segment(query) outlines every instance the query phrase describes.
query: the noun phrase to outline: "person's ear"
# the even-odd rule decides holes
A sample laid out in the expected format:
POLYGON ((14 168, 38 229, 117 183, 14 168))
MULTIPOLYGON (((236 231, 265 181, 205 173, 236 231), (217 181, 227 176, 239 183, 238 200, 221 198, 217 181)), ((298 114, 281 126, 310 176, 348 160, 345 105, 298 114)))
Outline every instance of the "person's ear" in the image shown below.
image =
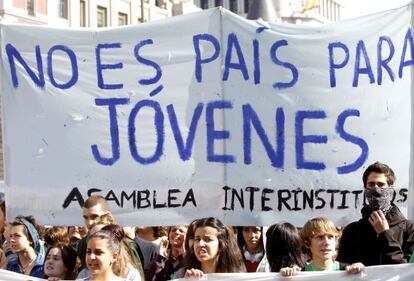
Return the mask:
POLYGON ((119 254, 118 253, 114 253, 112 254, 113 262, 115 262, 118 258, 119 254))

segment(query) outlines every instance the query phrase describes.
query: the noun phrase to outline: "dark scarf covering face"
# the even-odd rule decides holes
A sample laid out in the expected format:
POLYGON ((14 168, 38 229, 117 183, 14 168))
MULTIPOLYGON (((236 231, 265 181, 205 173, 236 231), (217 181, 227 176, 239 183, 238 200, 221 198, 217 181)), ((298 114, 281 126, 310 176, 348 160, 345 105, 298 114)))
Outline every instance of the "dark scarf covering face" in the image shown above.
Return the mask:
POLYGON ((373 187, 375 188, 366 188, 364 192, 369 206, 372 211, 379 210, 381 210, 385 215, 391 209, 392 205, 392 200, 394 193, 394 188, 390 187, 384 188, 373 187))

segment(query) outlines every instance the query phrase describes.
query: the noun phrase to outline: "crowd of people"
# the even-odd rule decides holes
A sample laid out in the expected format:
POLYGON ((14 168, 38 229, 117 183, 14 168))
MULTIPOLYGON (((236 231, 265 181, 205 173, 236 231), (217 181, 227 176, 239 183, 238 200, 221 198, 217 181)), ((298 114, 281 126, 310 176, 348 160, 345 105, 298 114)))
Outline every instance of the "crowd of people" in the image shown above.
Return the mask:
POLYGON ((186 225, 163 227, 123 227, 117 224, 109 209, 107 202, 102 196, 93 195, 87 199, 83 207, 83 216, 85 227, 71 227, 55 226, 47 228, 37 224, 33 216, 19 216, 9 223, 5 219, 5 202, 0 203, 0 227, 2 242, 0 253, 0 268, 27 275, 52 280, 83 280, 88 281, 99 280, 158 281, 179 278, 199 278, 206 274, 214 273, 265 272, 278 272, 285 276, 292 276, 301 271, 326 271, 345 270, 351 274, 361 273, 366 266, 414 262, 414 223, 406 219, 400 211, 392 202, 395 175, 391 168, 384 164, 377 162, 368 167, 363 175, 364 193, 368 203, 361 210, 362 218, 358 221, 351 223, 342 230, 326 217, 316 217, 308 220, 300 229, 287 222, 277 223, 268 227, 252 226, 237 227, 224 225, 219 219, 213 217, 197 219, 186 225))

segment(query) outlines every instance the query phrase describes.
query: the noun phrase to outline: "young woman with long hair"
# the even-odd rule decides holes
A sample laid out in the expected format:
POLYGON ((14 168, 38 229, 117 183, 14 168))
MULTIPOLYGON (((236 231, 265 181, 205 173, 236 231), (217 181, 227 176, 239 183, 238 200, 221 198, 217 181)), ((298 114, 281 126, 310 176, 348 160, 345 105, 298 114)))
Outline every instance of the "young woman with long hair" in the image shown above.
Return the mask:
POLYGON ((105 230, 101 230, 92 234, 87 244, 86 259, 87 268, 88 268, 90 276, 79 280, 88 281, 125 281, 125 279, 120 277, 116 276, 113 270, 114 263, 116 262, 120 253, 120 244, 117 238, 109 231, 105 230))
POLYGON ((185 256, 185 277, 200 277, 205 274, 212 273, 226 273, 243 272, 244 270, 243 260, 239 249, 237 243, 234 238, 229 232, 227 228, 219 219, 210 217, 197 220, 194 227, 194 241, 193 245, 185 256))
POLYGON ((263 241, 263 227, 257 226, 244 226, 242 227, 238 227, 237 235, 237 239, 239 247, 241 251, 246 269, 247 272, 266 272, 266 258, 265 249, 263 241))
MULTIPOLYGON (((113 270, 116 275, 124 278, 129 281, 138 281, 145 280, 144 274, 141 262, 138 253, 134 252, 134 248, 127 241, 131 239, 126 236, 124 230, 120 225, 114 224, 110 224, 103 227, 102 230, 110 231, 115 237, 118 241, 120 245, 120 251, 116 262, 114 263, 113 270)), ((133 243, 134 247, 137 244, 133 243)))
POLYGON ((269 266, 271 272, 279 272, 282 268, 289 267, 297 267, 302 268, 305 264, 305 259, 301 250, 301 242, 300 238, 299 233, 296 227, 289 223, 286 222, 284 223, 275 224, 269 227, 266 233, 266 253, 269 266))
POLYGON ((61 243, 57 243, 56 245, 50 246, 46 252, 46 255, 44 265, 44 271, 45 277, 49 280, 73 280, 76 278, 78 262, 77 264, 77 252, 71 246, 61 243))

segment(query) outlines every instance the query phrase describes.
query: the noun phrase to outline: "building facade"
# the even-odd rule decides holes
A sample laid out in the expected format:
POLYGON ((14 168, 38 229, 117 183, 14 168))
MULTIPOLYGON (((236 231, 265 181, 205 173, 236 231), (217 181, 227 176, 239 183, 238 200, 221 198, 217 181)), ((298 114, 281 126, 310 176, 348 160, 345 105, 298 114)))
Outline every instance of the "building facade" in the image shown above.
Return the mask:
POLYGON ((221 6, 243 17, 247 17, 251 9, 256 8, 252 5, 262 5, 267 4, 269 8, 273 8, 276 15, 275 21, 278 22, 297 24, 318 25, 338 21, 340 20, 343 7, 341 0, 268 0, 270 1, 262 0, 194 0, 194 4, 202 9, 206 9, 221 6), (262 1, 262 4, 257 2, 262 1))
POLYGON ((0 0, 0 21, 7 23, 18 23, 73 27, 97 27, 118 26, 132 24, 157 20, 193 11, 198 9, 191 0, 0 0))

